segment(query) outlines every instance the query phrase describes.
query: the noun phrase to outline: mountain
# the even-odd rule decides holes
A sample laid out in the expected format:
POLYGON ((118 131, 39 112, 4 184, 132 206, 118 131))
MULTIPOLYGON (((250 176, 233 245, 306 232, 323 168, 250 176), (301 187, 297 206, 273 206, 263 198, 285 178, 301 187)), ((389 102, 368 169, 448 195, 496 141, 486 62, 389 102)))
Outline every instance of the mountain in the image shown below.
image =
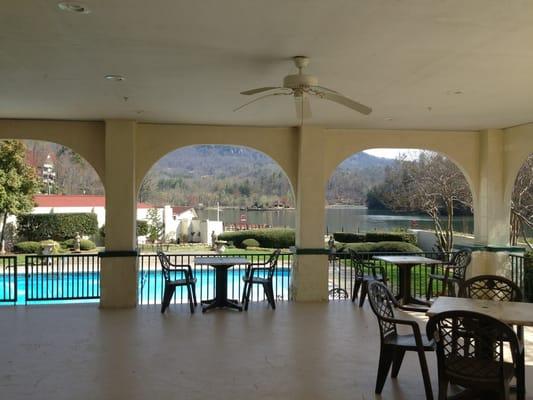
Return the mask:
MULTIPOLYGON (((271 204, 277 202, 294 206, 292 191, 284 174, 280 168, 271 158, 260 152, 243 147, 219 145, 201 145, 179 149, 169 154, 159 161, 150 172, 150 180, 158 182, 155 189, 141 191, 145 201, 160 202, 174 202, 192 204, 199 202, 213 206, 217 201, 224 205, 249 206, 255 204, 271 204)), ((383 180, 385 167, 393 164, 394 160, 377 157, 362 152, 349 157, 341 163, 331 178, 327 190, 327 199, 329 204, 365 204, 366 194, 371 187, 383 180)))

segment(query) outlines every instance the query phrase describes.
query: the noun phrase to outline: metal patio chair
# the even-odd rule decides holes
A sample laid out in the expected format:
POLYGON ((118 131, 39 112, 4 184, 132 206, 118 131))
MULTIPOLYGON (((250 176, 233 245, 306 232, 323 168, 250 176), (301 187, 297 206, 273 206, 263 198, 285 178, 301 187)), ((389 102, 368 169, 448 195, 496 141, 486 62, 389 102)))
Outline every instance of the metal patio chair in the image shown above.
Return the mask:
POLYGON ((161 313, 164 313, 168 307, 177 287, 186 285, 191 314, 194 313, 194 308, 197 304, 196 293, 196 279, 193 275, 191 265, 180 265, 171 263, 169 258, 163 251, 157 251, 157 255, 161 264, 165 285, 161 308, 161 313), (181 279, 176 279, 177 274, 181 274, 181 279))
POLYGON ((247 311, 251 295, 251 291, 254 284, 258 284, 262 285, 267 300, 274 311, 276 307, 273 286, 273 278, 277 264, 281 251, 280 249, 276 249, 264 263, 253 263, 248 266, 242 279, 243 279, 244 284, 242 296, 242 302, 244 306, 244 310, 247 311))
POLYGON ((436 274, 436 266, 431 266, 431 271, 429 275, 428 286, 426 293, 426 300, 429 300, 433 295, 433 281, 442 281, 443 292, 446 291, 447 295, 452 297, 456 296, 455 286, 459 286, 464 282, 467 268, 471 261, 471 251, 465 249, 454 253, 449 263, 443 264, 444 270, 444 274, 436 274))
MULTIPOLYGON (((509 399, 510 382, 513 377, 518 378, 519 386, 523 384, 518 377, 523 375, 524 363, 522 355, 523 348, 516 334, 510 326, 498 320, 487 315, 468 311, 447 311, 431 317, 426 327, 427 335, 435 339, 438 368, 439 394, 438 400, 443 400, 447 399, 448 384, 458 385, 467 390, 472 398, 487 398, 488 393, 497 394, 499 399, 509 399), (504 358, 504 350, 508 351, 511 356, 511 360, 504 358)), ((524 400, 523 386, 517 389, 517 400, 524 400)))
POLYGON ((434 351, 434 342, 421 335, 419 324, 415 321, 395 318, 394 307, 406 311, 425 311, 420 308, 416 308, 407 306, 400 306, 384 283, 376 281, 368 282, 368 296, 371 307, 378 320, 381 341, 380 350, 380 354, 375 393, 380 394, 382 390, 389 371, 392 365, 391 378, 397 378, 406 351, 413 351, 417 352, 420 364, 424 385, 426 397, 429 400, 433 399, 430 376, 425 356, 425 352, 434 351), (409 326, 412 330, 413 334, 400 335, 397 331, 397 325, 404 325, 409 326))
POLYGON ((388 282, 385 268, 381 265, 377 265, 371 262, 363 260, 362 256, 349 248, 349 252, 352 265, 354 268, 354 273, 355 277, 351 300, 353 303, 359 294, 359 307, 363 307, 368 290, 368 283, 375 280, 384 283, 388 282))

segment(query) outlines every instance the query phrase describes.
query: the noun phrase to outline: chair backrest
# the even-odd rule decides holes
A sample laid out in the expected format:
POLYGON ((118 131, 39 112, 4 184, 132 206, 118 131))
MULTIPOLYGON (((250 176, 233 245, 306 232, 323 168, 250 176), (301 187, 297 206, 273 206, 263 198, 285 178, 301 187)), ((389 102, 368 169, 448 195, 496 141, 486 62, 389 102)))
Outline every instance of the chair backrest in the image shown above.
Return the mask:
POLYGON ((279 256, 280 256, 281 250, 282 249, 276 249, 271 255, 267 261, 265 265, 269 268, 268 273, 268 279, 272 279, 276 269, 279 256))
POLYGON ((465 278, 467 268, 471 261, 472 254, 470 250, 465 249, 457 252, 453 254, 450 264, 454 265, 455 267, 453 270, 453 277, 454 279, 463 281, 465 278))
POLYGON ((365 268, 370 268, 374 273, 374 271, 368 263, 368 261, 364 260, 363 256, 360 254, 351 249, 349 249, 349 253, 352 264, 352 266, 354 269, 354 274, 356 279, 358 278, 362 278, 365 274, 365 268))
POLYGON ((168 257, 165 253, 158 249, 157 253, 162 269, 163 276, 166 282, 170 280, 170 261, 168 257))
POLYGON ((504 356, 505 343, 509 343, 509 348, 515 368, 519 360, 519 344, 517 335, 510 326, 488 315, 467 311, 448 311, 436 315, 430 318, 426 327, 427 337, 435 339, 439 373, 467 381, 497 381, 503 378, 504 356))
POLYGON ((515 283, 505 277, 492 275, 480 275, 472 278, 466 281, 461 285, 460 294, 461 297, 476 299, 483 299, 499 301, 522 301, 523 297, 522 291, 520 289, 515 283))
POLYGON ((392 335, 397 335, 397 331, 396 324, 387 320, 395 318, 393 305, 395 304, 394 297, 385 284, 378 281, 373 281, 368 284, 368 298, 372 309, 378 320, 380 331, 381 341, 392 335))

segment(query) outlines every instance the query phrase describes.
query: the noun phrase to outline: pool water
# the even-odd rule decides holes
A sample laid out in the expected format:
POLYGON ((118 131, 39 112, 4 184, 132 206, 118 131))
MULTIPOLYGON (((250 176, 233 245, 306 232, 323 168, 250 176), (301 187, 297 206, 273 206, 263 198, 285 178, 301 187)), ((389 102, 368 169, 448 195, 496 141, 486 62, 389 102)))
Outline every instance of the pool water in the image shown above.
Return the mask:
MULTIPOLYGON (((27 303, 36 304, 69 303, 97 303, 99 295, 100 272, 84 272, 82 273, 49 273, 30 276, 27 288, 24 274, 18 274, 16 284, 17 298, 16 305, 23 305, 27 303)), ((138 300, 140 304, 160 304, 164 286, 164 281, 161 271, 139 271, 138 300)), ((194 274, 197 280, 196 288, 197 300, 206 300, 214 297, 215 289, 215 271, 211 270, 196 271, 194 274)), ((275 297, 280 300, 288 300, 290 283, 290 269, 278 269, 274 276, 273 282, 275 297)), ((242 277, 245 271, 234 270, 228 270, 228 298, 235 299, 240 299, 243 287, 242 277)), ((0 275, 0 299, 9 298, 15 287, 14 282, 3 281, 0 275)), ((173 299, 174 303, 183 303, 188 302, 186 287, 178 287, 173 299)), ((265 299, 261 285, 254 285, 252 292, 251 301, 256 301, 265 299)), ((13 302, 5 302, 0 305, 13 305, 13 302)))

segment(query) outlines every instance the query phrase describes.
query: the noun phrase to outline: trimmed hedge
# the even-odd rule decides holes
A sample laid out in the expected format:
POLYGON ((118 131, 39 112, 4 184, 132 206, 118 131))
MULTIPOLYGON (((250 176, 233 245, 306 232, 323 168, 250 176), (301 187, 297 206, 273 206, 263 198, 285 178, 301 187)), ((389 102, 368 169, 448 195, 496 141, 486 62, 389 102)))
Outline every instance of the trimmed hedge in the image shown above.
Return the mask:
POLYGON ((14 245, 14 252, 17 253, 21 253, 34 254, 39 253, 41 249, 41 245, 39 242, 33 241, 22 241, 24 242, 19 242, 14 245))
POLYGON ((398 252, 407 253, 422 252, 422 250, 416 246, 412 244, 403 242, 393 241, 389 241, 387 242, 376 242, 354 243, 346 244, 338 249, 339 252, 344 251, 348 251, 348 249, 354 250, 356 252, 380 252, 384 253, 389 252, 394 253, 398 252))
POLYGON ((248 238, 250 239, 245 239, 242 243, 243 247, 247 248, 250 247, 259 247, 260 245, 260 243, 256 240, 252 238, 248 238))
POLYGON ((366 242, 404 242, 416 245, 416 237, 413 233, 399 232, 366 232, 366 242))
POLYGON ((77 232, 81 235, 94 235, 98 230, 98 223, 96 214, 92 213, 59 213, 57 214, 30 214, 22 215, 17 218, 18 226, 17 230, 19 236, 31 241, 40 241, 52 238, 61 241, 75 237, 77 232))
POLYGON ((339 232, 335 232, 337 233, 333 233, 334 240, 338 242, 347 243, 358 243, 365 242, 366 240, 366 235, 363 233, 359 233, 339 232))
MULTIPOLYGON (((136 223, 136 232, 137 236, 147 236, 149 233, 149 225, 147 221, 143 220, 137 220, 136 223)), ((99 228, 99 234, 101 238, 105 238, 105 224, 99 228)))
POLYGON ((351 243, 374 242, 403 242, 410 243, 416 246, 416 235, 411 233, 403 232, 377 232, 357 233, 341 232, 337 232, 332 235, 336 241, 344 243, 351 243))
MULTIPOLYGON (((86 251, 95 249, 96 247, 95 243, 93 241, 86 239, 81 239, 80 242, 80 250, 86 251)), ((69 239, 62 242, 61 243, 61 247, 66 249, 70 249, 70 250, 74 249, 76 244, 76 240, 74 239, 69 239)))
POLYGON ((218 237, 219 240, 224 240, 233 243, 236 247, 243 248, 243 242, 247 239, 253 239, 257 241, 260 247, 267 248, 287 248, 295 245, 295 233, 294 229, 269 228, 270 229, 245 230, 241 231, 227 232, 222 233, 218 237))

